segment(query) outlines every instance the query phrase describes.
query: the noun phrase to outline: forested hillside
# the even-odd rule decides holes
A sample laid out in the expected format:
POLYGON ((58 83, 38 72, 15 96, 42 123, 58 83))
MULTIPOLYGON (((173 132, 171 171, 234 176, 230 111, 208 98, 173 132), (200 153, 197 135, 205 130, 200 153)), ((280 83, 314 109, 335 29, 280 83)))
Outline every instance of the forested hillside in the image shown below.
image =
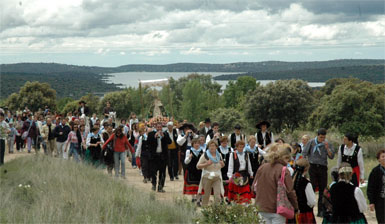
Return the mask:
POLYGON ((300 79, 311 82, 324 82, 330 79, 335 78, 347 78, 351 77, 375 83, 384 83, 384 65, 364 65, 362 66, 352 66, 336 67, 328 68, 312 69, 290 70, 270 72, 252 72, 239 74, 223 75, 214 77, 215 80, 235 80, 241 76, 249 76, 253 77, 257 80, 268 80, 291 79, 300 79))

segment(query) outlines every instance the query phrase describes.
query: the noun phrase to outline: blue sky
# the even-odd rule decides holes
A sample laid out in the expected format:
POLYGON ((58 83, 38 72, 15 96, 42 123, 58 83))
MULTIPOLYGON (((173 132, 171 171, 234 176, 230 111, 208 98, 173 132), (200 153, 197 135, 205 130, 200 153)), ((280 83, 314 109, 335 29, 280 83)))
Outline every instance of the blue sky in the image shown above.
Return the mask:
POLYGON ((292 61, 319 61, 337 59, 385 59, 385 18, 383 1, 357 0, 307 0, 303 1, 293 0, 169 0, 160 1, 118 0, 69 0, 63 1, 41 0, 16 1, 12 0, 2 0, 0 4, 1 11, 0 34, 0 63, 37 62, 52 62, 81 65, 116 66, 127 64, 165 64, 182 62, 217 63, 264 61, 269 60, 292 61))

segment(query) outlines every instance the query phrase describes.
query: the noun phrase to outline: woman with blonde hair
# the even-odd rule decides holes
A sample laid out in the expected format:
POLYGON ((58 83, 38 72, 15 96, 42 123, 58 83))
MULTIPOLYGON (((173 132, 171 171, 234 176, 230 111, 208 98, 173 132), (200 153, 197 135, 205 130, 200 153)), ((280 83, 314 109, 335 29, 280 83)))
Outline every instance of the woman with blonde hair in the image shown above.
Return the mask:
MULTIPOLYGON (((259 209, 261 215, 267 224, 272 223, 285 223, 285 217, 277 214, 277 196, 278 182, 281 178, 281 174, 283 169, 287 166, 287 164, 290 159, 290 152, 284 146, 273 143, 270 147, 269 153, 265 157, 267 162, 260 166, 255 176, 253 185, 256 195, 255 202, 259 209)), ((285 173, 284 181, 287 191, 287 195, 290 202, 297 211, 298 208, 297 198, 293 187, 293 181, 289 171, 286 168, 285 173)))

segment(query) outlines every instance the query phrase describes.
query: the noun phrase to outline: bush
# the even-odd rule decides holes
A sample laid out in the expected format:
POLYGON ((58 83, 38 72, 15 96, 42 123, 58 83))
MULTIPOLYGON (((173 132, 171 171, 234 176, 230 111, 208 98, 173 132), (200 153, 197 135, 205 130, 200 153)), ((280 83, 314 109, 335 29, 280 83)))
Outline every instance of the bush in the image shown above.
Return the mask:
POLYGON ((262 220, 258 213, 258 211, 256 207, 252 205, 249 206, 239 205, 238 204, 229 206, 224 204, 220 205, 213 205, 206 207, 202 209, 202 217, 195 222, 198 223, 238 223, 240 224, 245 223, 249 224, 250 223, 258 223, 262 222, 262 220))

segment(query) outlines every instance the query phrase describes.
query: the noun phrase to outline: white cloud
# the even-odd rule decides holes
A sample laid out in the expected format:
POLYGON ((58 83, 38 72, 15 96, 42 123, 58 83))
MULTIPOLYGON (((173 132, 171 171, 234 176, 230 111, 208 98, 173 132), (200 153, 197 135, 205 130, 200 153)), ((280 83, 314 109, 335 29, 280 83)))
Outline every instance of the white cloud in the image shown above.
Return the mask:
POLYGON ((44 53, 50 52, 61 53, 78 52, 105 55, 112 51, 116 55, 140 55, 155 56, 171 54, 194 55, 249 55, 266 48, 268 55, 281 55, 284 48, 293 49, 307 47, 323 48, 333 50, 337 46, 365 46, 369 43, 375 46, 383 45, 385 34, 385 16, 380 14, 371 5, 374 0, 361 7, 361 17, 352 16, 356 8, 352 7, 333 9, 326 5, 321 0, 301 2, 296 0, 278 1, 261 0, 257 2, 250 0, 224 1, 217 0, 209 1, 192 0, 188 1, 169 0, 156 2, 152 1, 126 0, 105 1, 101 0, 68 0, 64 1, 36 0, 23 1, 3 0, 0 4, 2 9, 0 39, 0 48, 3 53, 11 53, 33 52, 44 53))

